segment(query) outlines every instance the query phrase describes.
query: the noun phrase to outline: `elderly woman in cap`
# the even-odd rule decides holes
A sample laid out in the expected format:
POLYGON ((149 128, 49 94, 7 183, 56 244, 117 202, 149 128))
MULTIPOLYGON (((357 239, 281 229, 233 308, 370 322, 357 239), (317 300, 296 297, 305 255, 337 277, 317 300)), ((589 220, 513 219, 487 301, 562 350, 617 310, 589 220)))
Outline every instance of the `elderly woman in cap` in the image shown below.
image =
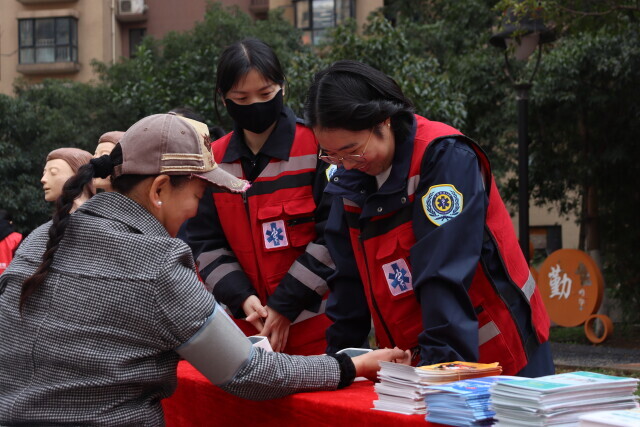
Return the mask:
MULTIPOLYGON (((76 148, 65 147, 51 151, 46 158, 46 162, 41 180, 44 192, 44 197, 47 202, 55 202, 62 193, 63 187, 66 181, 77 173, 81 166, 88 163, 92 157, 89 152, 76 148)), ((95 190, 92 184, 88 183, 83 190, 74 201, 72 211, 74 211, 87 200, 95 194, 95 190)))
MULTIPOLYGON (((123 136, 125 132, 117 131, 112 131, 103 134, 99 139, 93 157, 98 158, 104 155, 108 155, 123 136)), ((94 178, 93 183, 95 190, 112 191, 111 180, 108 178, 94 178)))
POLYGON ((207 185, 215 185, 233 192, 244 192, 249 184, 220 169, 214 161, 206 125, 174 115, 164 114, 147 117, 133 125, 109 154, 90 161, 66 184, 52 221, 33 231, 17 251, 14 259, 0 279, 0 425, 59 425, 163 425, 162 399, 174 393, 178 358, 183 357, 223 390, 250 400, 271 399, 302 391, 332 390, 349 385, 357 375, 375 378, 379 360, 408 360, 409 355, 398 349, 378 350, 352 358, 342 354, 303 357, 265 351, 252 345, 199 280, 190 248, 175 236, 184 220, 195 215, 207 185), (73 202, 93 178, 112 176, 113 192, 98 193, 70 215, 73 202))

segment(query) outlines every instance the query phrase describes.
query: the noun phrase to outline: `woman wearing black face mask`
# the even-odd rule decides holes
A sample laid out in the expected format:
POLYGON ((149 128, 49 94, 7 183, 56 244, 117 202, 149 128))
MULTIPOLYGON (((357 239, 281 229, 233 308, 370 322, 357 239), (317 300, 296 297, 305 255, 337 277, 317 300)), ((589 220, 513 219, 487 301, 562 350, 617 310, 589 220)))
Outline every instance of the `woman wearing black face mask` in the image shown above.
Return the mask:
POLYGON ((258 39, 245 39, 230 46, 223 52, 218 63, 216 93, 234 121, 234 131, 211 144, 214 154, 221 167, 236 176, 249 180, 253 185, 244 195, 232 194, 213 189, 201 199, 197 216, 186 224, 186 238, 194 253, 201 278, 219 301, 225 304, 236 318, 239 325, 247 335, 267 335, 274 350, 303 355, 320 354, 326 350, 325 331, 331 322, 324 314, 328 278, 334 271, 334 265, 320 235, 329 203, 321 197, 327 181, 327 167, 317 160, 318 146, 312 132, 283 104, 285 77, 277 57, 271 48, 258 39))

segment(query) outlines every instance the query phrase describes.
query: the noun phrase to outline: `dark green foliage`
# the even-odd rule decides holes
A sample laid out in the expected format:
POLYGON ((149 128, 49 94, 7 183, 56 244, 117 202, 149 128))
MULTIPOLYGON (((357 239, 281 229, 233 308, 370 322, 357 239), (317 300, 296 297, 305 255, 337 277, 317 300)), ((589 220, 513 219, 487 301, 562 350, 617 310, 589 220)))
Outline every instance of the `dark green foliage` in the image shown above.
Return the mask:
POLYGON ((640 250, 636 220, 640 205, 640 193, 637 187, 637 178, 640 174, 640 147, 635 137, 640 131, 640 61, 640 27, 633 23, 625 33, 604 26, 598 30, 565 37, 546 57, 531 100, 534 104, 532 118, 536 124, 532 129, 532 159, 530 171, 534 197, 541 202, 557 201, 563 212, 581 213, 576 199, 567 194, 581 195, 587 185, 595 186, 599 202, 598 216, 605 273, 608 285, 615 291, 627 313, 637 315, 637 307, 640 302, 640 272, 636 258, 640 250))

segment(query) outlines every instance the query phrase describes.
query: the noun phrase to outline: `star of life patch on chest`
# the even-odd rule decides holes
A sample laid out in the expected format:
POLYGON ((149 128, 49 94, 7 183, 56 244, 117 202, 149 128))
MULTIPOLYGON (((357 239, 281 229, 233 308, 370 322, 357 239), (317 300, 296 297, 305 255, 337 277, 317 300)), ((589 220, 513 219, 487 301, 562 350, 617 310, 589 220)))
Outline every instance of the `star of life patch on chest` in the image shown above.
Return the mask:
POLYGON ((287 247, 289 244, 287 236, 285 227, 284 220, 278 220, 276 221, 271 221, 263 223, 262 224, 263 235, 265 247, 267 249, 274 249, 287 247))
POLYGON ((327 181, 330 181, 332 177, 335 173, 337 170, 337 165, 332 164, 327 168, 325 172, 327 177, 327 181))
POLYGON ((443 184, 430 187, 428 191, 422 198, 422 206, 427 217, 434 225, 439 226, 454 218, 462 212, 463 204, 463 196, 452 184, 443 184))
POLYGON ((395 261, 383 265, 382 269, 390 291, 392 295, 396 296, 413 290, 412 277, 408 266, 405 260, 401 258, 395 261))

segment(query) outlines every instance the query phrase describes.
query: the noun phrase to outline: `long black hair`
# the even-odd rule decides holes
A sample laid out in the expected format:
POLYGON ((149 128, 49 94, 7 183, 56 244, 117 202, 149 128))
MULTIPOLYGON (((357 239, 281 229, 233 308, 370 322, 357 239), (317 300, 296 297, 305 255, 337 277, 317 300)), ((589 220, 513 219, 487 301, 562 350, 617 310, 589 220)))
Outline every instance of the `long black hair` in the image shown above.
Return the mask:
MULTIPOLYGON (((22 285, 19 307, 21 311, 29 297, 39 289, 45 281, 59 245, 63 238, 70 219, 74 200, 81 195, 87 185, 95 178, 106 178, 110 176, 115 166, 122 164, 123 160, 121 145, 117 143, 111 153, 94 159, 79 168, 76 174, 67 180, 64 185, 61 196, 56 200, 56 207, 49 230, 49 237, 41 263, 33 274, 24 281, 22 285)), ((112 180, 112 186, 115 191, 126 195, 143 180, 154 175, 122 175, 112 180)), ((172 185, 177 187, 183 185, 188 181, 189 177, 184 175, 176 176, 170 176, 172 185)))
POLYGON ((390 117, 396 140, 402 140, 409 134, 413 121, 413 105, 393 79, 382 72, 366 64, 351 60, 342 60, 317 73, 308 91, 305 105, 304 116, 309 126, 330 129, 344 129, 354 131, 369 129, 381 123, 390 117))
POLYGON ((246 38, 227 47, 222 53, 217 64, 216 81, 216 95, 214 98, 216 113, 220 121, 218 106, 218 96, 225 96, 228 91, 242 78, 251 70, 254 69, 260 73, 264 78, 272 81, 282 86, 286 79, 279 60, 272 48, 264 42, 255 38, 246 38))

